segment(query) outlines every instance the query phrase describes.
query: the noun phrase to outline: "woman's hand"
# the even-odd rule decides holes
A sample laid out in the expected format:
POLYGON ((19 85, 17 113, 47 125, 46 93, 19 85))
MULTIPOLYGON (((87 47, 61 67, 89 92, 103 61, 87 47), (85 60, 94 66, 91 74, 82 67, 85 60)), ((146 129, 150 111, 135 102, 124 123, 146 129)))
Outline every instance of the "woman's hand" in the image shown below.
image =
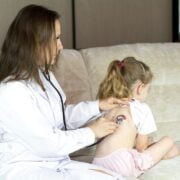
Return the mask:
POLYGON ((91 123, 91 124, 88 125, 88 127, 92 129, 92 130, 95 134, 96 138, 101 138, 110 134, 114 132, 118 126, 116 123, 111 120, 106 119, 103 117, 100 118, 96 121, 91 123))
POLYGON ((99 109, 102 111, 106 111, 114 108, 120 106, 128 106, 129 104, 129 100, 127 99, 120 99, 112 97, 109 98, 101 100, 99 100, 99 109))

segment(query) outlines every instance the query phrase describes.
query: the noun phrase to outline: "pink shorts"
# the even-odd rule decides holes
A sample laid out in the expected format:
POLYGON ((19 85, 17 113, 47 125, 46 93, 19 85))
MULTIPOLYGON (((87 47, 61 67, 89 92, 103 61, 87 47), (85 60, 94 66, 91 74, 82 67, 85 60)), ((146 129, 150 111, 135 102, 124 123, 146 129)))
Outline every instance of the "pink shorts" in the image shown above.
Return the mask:
POLYGON ((144 171, 148 169, 153 166, 153 164, 152 157, 147 153, 139 153, 137 150, 133 149, 120 149, 104 157, 100 158, 94 158, 93 163, 94 164, 98 165, 111 170, 120 174, 123 176, 133 176, 137 177, 144 173, 144 171))

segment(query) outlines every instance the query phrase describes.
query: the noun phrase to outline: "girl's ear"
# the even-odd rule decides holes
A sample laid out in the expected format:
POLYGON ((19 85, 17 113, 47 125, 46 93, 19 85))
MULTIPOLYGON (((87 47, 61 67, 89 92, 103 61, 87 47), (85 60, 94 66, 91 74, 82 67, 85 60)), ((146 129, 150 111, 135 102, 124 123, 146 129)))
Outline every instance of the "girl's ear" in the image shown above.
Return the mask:
POLYGON ((138 88, 137 90, 139 91, 137 92, 139 96, 140 95, 144 86, 145 85, 141 82, 140 84, 139 82, 138 88))
POLYGON ((133 87, 134 91, 134 92, 136 95, 140 95, 142 91, 142 89, 144 85, 139 79, 138 82, 137 80, 135 84, 134 85, 134 89, 133 87))

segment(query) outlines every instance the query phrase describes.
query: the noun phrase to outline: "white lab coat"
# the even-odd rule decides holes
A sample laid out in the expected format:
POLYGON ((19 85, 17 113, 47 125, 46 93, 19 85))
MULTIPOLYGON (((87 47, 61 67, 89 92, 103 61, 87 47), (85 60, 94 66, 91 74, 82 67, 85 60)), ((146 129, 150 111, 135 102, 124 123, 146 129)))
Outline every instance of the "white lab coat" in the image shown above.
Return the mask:
MULTIPOLYGON (((34 173, 33 180, 46 180, 56 180, 55 176, 47 175, 52 173, 48 173, 49 169, 60 176, 62 175, 63 179, 76 179, 75 176, 77 176, 79 180, 83 177, 82 173, 82 169, 86 169, 83 179, 88 179, 88 174, 86 171, 91 168, 93 169, 94 165, 80 163, 70 160, 69 155, 70 153, 87 146, 91 144, 95 141, 95 136, 90 128, 84 128, 76 129, 82 126, 93 116, 99 113, 99 106, 98 101, 90 102, 83 102, 76 105, 69 105, 65 106, 65 112, 68 131, 60 130, 64 127, 63 123, 61 103, 60 99, 57 93, 47 80, 43 76, 41 72, 39 71, 41 79, 46 90, 47 91, 43 91, 40 86, 32 80, 26 81, 14 81, 0 84, 0 180, 3 178, 9 180, 13 179, 14 180, 31 180, 31 176, 27 175, 34 173), (40 177, 38 173, 42 171, 43 176, 40 177), (22 177, 18 175, 23 173, 22 177)), ((51 72, 50 74, 51 80, 56 87, 60 92, 65 103, 66 98, 64 93, 51 72)), ((99 179, 97 172, 91 176, 94 177, 99 179)))

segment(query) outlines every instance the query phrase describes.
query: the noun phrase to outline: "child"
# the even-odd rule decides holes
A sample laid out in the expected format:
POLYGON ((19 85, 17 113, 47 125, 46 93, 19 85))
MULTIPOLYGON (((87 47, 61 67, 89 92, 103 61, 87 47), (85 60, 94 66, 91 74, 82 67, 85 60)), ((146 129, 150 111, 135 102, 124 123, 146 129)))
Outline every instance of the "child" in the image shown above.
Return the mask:
POLYGON ((114 61, 109 65, 108 72, 105 78, 100 85, 98 94, 98 98, 103 99, 112 96, 122 99, 123 98, 129 98, 131 99, 129 107, 125 106, 124 108, 115 108, 105 115, 108 118, 110 118, 118 122, 119 126, 117 130, 112 134, 103 139, 97 146, 95 156, 93 163, 104 167, 112 170, 124 176, 133 176, 137 177, 141 175, 146 170, 150 168, 161 160, 171 158, 179 155, 180 153, 179 149, 174 143, 172 139, 168 137, 164 137, 157 142, 150 145, 148 139, 148 135, 153 132, 156 131, 156 127, 154 119, 150 109, 144 102, 148 93, 153 75, 150 69, 147 65, 140 61, 139 61, 132 57, 128 57, 121 61, 114 61))

